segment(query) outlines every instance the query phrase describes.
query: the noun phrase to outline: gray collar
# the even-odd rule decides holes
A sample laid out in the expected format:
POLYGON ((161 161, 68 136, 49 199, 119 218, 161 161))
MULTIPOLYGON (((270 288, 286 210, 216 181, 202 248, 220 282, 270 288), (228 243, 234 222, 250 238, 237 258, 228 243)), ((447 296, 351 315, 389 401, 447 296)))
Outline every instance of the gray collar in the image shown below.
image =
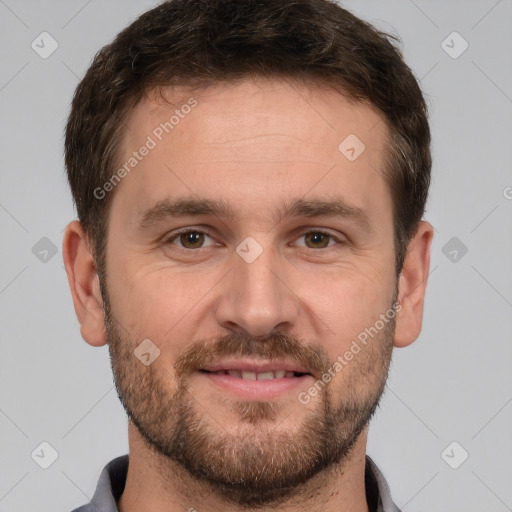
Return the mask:
MULTIPOLYGON (((124 490, 128 469, 129 455, 123 455, 112 460, 106 465, 100 475, 94 495, 90 503, 71 512, 118 512, 116 501, 120 498, 124 490)), ((369 505, 375 504, 371 512, 401 512, 399 508, 393 503, 388 485, 383 475, 370 457, 366 455, 365 482, 367 497, 369 505)))

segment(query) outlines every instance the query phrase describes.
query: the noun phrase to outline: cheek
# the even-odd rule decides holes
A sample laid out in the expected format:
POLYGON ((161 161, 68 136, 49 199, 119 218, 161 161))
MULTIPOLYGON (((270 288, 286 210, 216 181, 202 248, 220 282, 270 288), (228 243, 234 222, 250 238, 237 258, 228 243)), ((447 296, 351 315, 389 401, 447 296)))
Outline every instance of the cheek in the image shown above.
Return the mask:
POLYGON ((127 330, 135 334, 139 337, 153 339, 156 343, 162 344, 166 338, 170 340, 184 335, 184 330, 195 325, 195 315, 200 308, 201 302, 208 291, 213 288, 218 277, 188 269, 176 270, 160 263, 154 264, 144 264, 137 259, 130 262, 126 262, 125 266, 119 265, 111 280, 109 275, 109 290, 112 290, 112 298, 113 308, 127 330))
POLYGON ((307 294, 303 301, 314 313, 324 337, 322 343, 332 360, 346 351, 350 345, 362 332, 371 327, 388 311, 392 304, 395 280, 388 270, 385 272, 368 272, 363 275, 359 272, 349 271, 330 277, 325 284, 324 290, 310 286, 307 292, 308 285, 304 284, 303 294, 307 294))

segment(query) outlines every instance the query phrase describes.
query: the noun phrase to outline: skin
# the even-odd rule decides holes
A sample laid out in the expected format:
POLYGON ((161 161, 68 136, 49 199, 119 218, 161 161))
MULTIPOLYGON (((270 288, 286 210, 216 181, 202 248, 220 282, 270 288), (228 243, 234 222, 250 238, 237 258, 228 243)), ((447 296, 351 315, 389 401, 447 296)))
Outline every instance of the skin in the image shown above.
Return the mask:
MULTIPOLYGON (((153 437, 162 442, 169 438, 185 406, 193 418, 203 420, 210 445, 198 443, 200 455, 220 472, 233 470, 252 453, 270 479, 272 466, 291 474, 308 461, 292 451, 298 438, 306 448, 322 444, 310 418, 325 419, 327 406, 341 425, 332 437, 345 441, 324 440, 325 452, 342 454, 337 461, 306 477, 293 489, 259 504, 277 510, 368 511, 364 485, 367 426, 359 425, 347 404, 367 418, 385 383, 392 347, 405 347, 420 334, 433 228, 423 221, 409 245, 402 272, 396 277, 391 194, 381 173, 388 132, 380 114, 366 105, 353 103, 335 91, 278 80, 248 80, 235 84, 217 84, 197 94, 181 87, 167 91, 172 107, 153 94, 137 105, 128 120, 119 160, 122 164, 175 109, 193 95, 199 104, 114 188, 110 213, 106 260, 108 304, 104 304, 89 240, 76 220, 68 225, 63 242, 64 261, 83 339, 94 347, 109 343, 121 399, 153 437), (297 392, 309 390, 315 378, 306 378, 299 389, 267 401, 243 400, 210 384, 183 355, 189 350, 202 362, 210 349, 217 358, 221 340, 236 340, 259 356, 266 354, 305 360, 316 370, 315 361, 333 362, 347 351, 360 332, 373 325, 394 303, 396 291, 400 306, 395 323, 372 340, 306 405, 297 400, 297 392), (161 201, 186 196, 225 200, 236 214, 230 221, 211 215, 166 218, 140 229, 141 214, 161 201), (336 199, 361 210, 369 221, 367 229, 351 218, 333 216, 276 218, 276 208, 297 199, 336 199), (177 229, 190 227, 207 234, 200 249, 179 247, 180 237, 168 240, 177 229), (149 366, 141 365, 132 352, 143 339, 150 339, 160 350, 160 356, 149 366), (337 147, 349 134, 356 134, 367 148, 355 161, 349 161, 337 147), (264 250, 251 264, 242 259, 235 249, 250 235, 264 250), (314 242, 304 234, 319 230, 333 237, 314 242), (211 446, 227 448, 218 461, 211 446), (273 335, 279 331, 290 344, 273 335)), ((131 420, 129 424, 130 462, 126 487, 118 505, 121 511, 244 510, 243 491, 229 491, 192 475, 187 469, 150 443, 131 420)))

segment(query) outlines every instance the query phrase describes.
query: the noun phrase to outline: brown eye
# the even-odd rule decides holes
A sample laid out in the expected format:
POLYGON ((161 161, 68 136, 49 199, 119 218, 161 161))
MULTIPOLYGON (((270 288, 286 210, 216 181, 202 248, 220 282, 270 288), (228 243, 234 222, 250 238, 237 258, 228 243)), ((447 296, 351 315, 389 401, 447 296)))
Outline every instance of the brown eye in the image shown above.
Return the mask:
POLYGON ((318 248, 322 249, 328 247, 330 239, 333 238, 332 235, 326 233, 320 232, 310 232, 303 235, 307 243, 311 243, 313 245, 308 247, 316 249, 318 248))
POLYGON ((197 232, 189 232, 180 234, 180 241, 185 248, 197 248, 201 246, 204 240, 204 234, 197 232))
POLYGON ((174 244, 181 248, 188 249, 197 249, 202 248, 205 242, 206 238, 210 238, 207 234, 200 231, 194 230, 189 230, 176 234, 168 239, 167 242, 169 244, 174 244))

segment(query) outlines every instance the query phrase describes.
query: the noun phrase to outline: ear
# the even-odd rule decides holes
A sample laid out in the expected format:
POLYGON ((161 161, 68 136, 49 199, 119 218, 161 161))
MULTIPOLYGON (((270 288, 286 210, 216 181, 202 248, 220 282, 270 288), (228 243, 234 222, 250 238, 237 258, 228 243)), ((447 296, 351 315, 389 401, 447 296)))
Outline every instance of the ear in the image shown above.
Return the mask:
POLYGON ((104 321, 103 304, 95 262, 89 248, 88 241, 79 221, 73 221, 66 228, 63 240, 63 258, 77 318, 80 324, 80 331, 84 340, 92 346, 101 346, 107 344, 107 339, 104 321))
POLYGON ((394 344, 397 347, 406 347, 415 341, 421 332, 425 294, 429 271, 430 261, 430 249, 433 236, 433 227, 429 222, 421 221, 415 235, 408 245, 403 267, 399 278, 398 293, 399 306, 397 310, 394 344))

